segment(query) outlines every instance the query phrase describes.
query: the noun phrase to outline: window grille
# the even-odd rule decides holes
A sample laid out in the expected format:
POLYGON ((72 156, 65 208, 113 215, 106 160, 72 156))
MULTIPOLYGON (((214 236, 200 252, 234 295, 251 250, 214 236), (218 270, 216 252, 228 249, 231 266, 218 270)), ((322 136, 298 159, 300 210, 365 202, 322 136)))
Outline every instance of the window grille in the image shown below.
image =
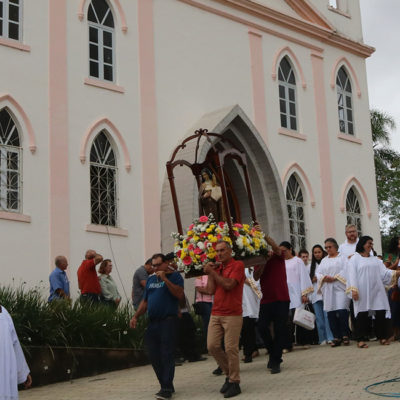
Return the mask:
POLYGON ((339 124, 340 132, 352 135, 354 135, 353 109, 352 106, 352 92, 351 83, 348 75, 344 67, 341 67, 338 72, 336 80, 337 93, 338 103, 338 108, 339 124))
POLYGON ((94 224, 113 226, 117 226, 117 202, 116 189, 117 165, 114 151, 106 134, 103 130, 96 137, 92 145, 90 155, 90 182, 91 204, 91 222, 94 224))
POLYGON ((21 18, 22 0, 0 0, 0 36, 11 39, 16 40, 21 40, 21 18))
POLYGON ((350 188, 347 195, 346 200, 346 210, 347 224, 351 224, 356 226, 358 232, 358 236, 361 237, 362 235, 362 219, 361 208, 359 202, 358 197, 354 189, 350 188))

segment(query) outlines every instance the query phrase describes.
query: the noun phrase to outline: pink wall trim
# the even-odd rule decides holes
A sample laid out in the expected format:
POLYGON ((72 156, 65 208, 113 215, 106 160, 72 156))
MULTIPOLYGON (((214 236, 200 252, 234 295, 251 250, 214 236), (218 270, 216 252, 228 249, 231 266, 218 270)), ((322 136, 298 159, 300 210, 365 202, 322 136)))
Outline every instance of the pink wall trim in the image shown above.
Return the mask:
MULTIPOLYGON (((121 23, 121 30, 125 33, 126 33, 128 29, 126 21, 126 16, 122 6, 119 0, 112 0, 113 4, 114 3, 120 17, 121 23)), ((85 14, 85 4, 87 0, 81 0, 79 6, 78 12, 77 14, 80 21, 83 21, 85 14)))
POLYGON ((84 80, 84 84, 87 85, 105 89, 108 90, 121 93, 124 93, 125 91, 124 87, 111 83, 89 78, 85 78, 84 80))
POLYGON ((0 211, 0 219, 8 220, 13 221, 29 223, 31 222, 31 218, 29 215, 25 215, 23 214, 10 212, 0 211))
POLYGON ((18 41, 6 38, 0 37, 0 45, 16 49, 23 51, 29 52, 31 51, 31 47, 28 45, 26 45, 18 41))
POLYGON ((287 136, 305 141, 306 139, 307 141, 307 136, 304 134, 298 132, 283 128, 279 128, 278 132, 279 134, 287 136))
POLYGON ((336 233, 334 214, 333 190, 329 136, 329 129, 327 115, 326 96, 324 82, 326 81, 324 73, 323 57, 319 54, 312 53, 311 57, 313 77, 313 82, 315 106, 316 123, 317 131, 320 168, 320 173, 322 200, 322 209, 323 213, 322 218, 324 222, 324 231, 325 237, 335 237, 336 233))
POLYGON ((117 141, 121 147, 124 157, 125 165, 125 169, 129 172, 131 169, 131 163, 128 148, 124 139, 121 133, 116 127, 109 119, 105 118, 101 118, 92 124, 86 132, 83 137, 81 141, 80 152, 80 160, 83 165, 86 160, 86 155, 88 151, 87 147, 92 134, 97 134, 100 130, 105 128, 109 133, 117 139, 117 141), (104 127, 101 126, 104 125, 104 127))
POLYGON ((353 177, 348 178, 343 187, 341 195, 340 209, 343 214, 346 210, 346 197, 348 192, 352 186, 356 186, 355 187, 357 191, 362 197, 367 213, 368 217, 371 218, 372 214, 370 207, 370 204, 365 190, 361 184, 358 179, 353 176, 353 177))
POLYGON ((298 163, 294 162, 288 166, 285 171, 281 179, 283 187, 285 188, 287 183, 287 181, 292 174, 293 173, 297 173, 302 181, 304 182, 308 192, 310 200, 311 207, 315 207, 316 203, 315 198, 310 181, 304 171, 300 166, 298 163))
POLYGON ((331 88, 334 89, 336 85, 336 76, 338 71, 342 65, 344 65, 350 74, 350 76, 355 84, 358 98, 359 97, 361 97, 361 90, 358 79, 356 73, 354 69, 346 57, 342 57, 337 59, 331 71, 330 84, 331 88))
POLYGON ((68 147, 69 143, 68 110, 68 102, 67 43, 67 0, 49 1, 49 79, 48 83, 49 87, 49 175, 50 179, 49 186, 49 217, 50 265, 53 265, 54 257, 61 254, 68 258, 70 249, 70 208, 68 147))
POLYGON ((339 132, 337 137, 342 140, 348 141, 353 143, 360 144, 361 146, 362 142, 360 139, 353 136, 352 135, 344 134, 340 132, 339 132))
POLYGON ((102 225, 89 224, 85 226, 85 231, 89 232, 107 234, 126 237, 128 236, 128 231, 124 229, 113 227, 106 226, 102 225))
MULTIPOLYGON (((283 13, 254 1, 244 0, 213 0, 213 1, 240 11, 246 15, 255 16, 263 20, 271 22, 276 25, 281 26, 294 32, 298 32, 312 38, 329 44, 336 47, 352 53, 364 58, 368 57, 376 50, 373 48, 352 40, 340 35, 336 31, 322 27, 304 20, 300 18, 296 18, 283 13)), ((255 28, 292 42, 300 44, 308 48, 320 51, 324 51, 317 46, 308 42, 300 40, 293 36, 283 34, 277 31, 255 23, 249 18, 243 17, 243 18, 201 3, 195 0, 177 0, 198 8, 235 21, 246 25, 246 26, 255 28)))
POLYGON ((253 104, 254 119, 255 125, 259 131, 265 143, 267 143, 267 128, 266 105, 265 93, 264 70, 263 61, 262 38, 262 34, 253 30, 248 30, 249 37, 251 70, 252 82, 253 104))
POLYGON ((295 71, 297 70, 298 74, 300 75, 302 87, 305 89, 307 86, 304 75, 303 70, 295 54, 290 48, 289 46, 285 46, 276 52, 273 60, 272 67, 272 77, 275 81, 277 77, 278 65, 282 58, 286 55, 288 55, 290 59, 295 65, 295 71))
POLYGON ((321 14, 306 0, 304 0, 301 2, 297 0, 285 0, 300 16, 311 22, 321 26, 329 29, 333 29, 332 24, 321 14))
POLYGON ((15 112, 16 110, 16 117, 24 122, 27 131, 29 142, 29 148, 32 154, 36 151, 37 147, 36 144, 36 140, 33 128, 31 123, 27 115, 22 107, 13 97, 8 94, 0 94, 0 108, 6 107, 10 104, 13 108, 12 111, 15 112), (1 103, 5 103, 4 105, 1 103))
MULTIPOLYGON (((300 45, 313 50, 322 52, 323 48, 306 41, 298 39, 297 37, 285 34, 276 30, 268 28, 262 25, 255 23, 251 19, 242 18, 237 16, 215 8, 205 5, 194 0, 177 0, 179 1, 200 9, 222 17, 236 22, 259 31, 264 32, 283 39, 300 45)), ((280 24, 278 19, 273 21, 278 24, 280 24)), ((268 14, 264 15, 268 17, 268 14)))
POLYGON ((155 46, 153 12, 153 0, 138 0, 138 22, 139 62, 140 100, 142 159, 142 182, 143 204, 143 227, 144 249, 145 258, 149 256, 153 253, 160 250, 161 240, 161 206, 160 195, 161 195, 159 174, 157 108, 156 91, 155 46), (150 162, 155 159, 158 162, 150 162))

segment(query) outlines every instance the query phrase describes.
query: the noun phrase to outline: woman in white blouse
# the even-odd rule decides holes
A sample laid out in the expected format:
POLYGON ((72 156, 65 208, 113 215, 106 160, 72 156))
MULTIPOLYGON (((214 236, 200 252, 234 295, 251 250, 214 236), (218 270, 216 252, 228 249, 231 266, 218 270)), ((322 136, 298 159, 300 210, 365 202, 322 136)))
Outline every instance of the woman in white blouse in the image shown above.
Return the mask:
POLYGON ((375 316, 375 333, 381 344, 386 345, 391 343, 386 339, 389 337, 388 326, 388 322, 385 318, 390 318, 390 309, 388 299, 384 285, 393 285, 400 274, 400 271, 394 271, 386 268, 382 261, 376 257, 370 255, 373 245, 373 239, 368 236, 362 236, 357 244, 356 252, 349 261, 348 272, 347 292, 350 293, 354 303, 354 311, 356 326, 356 334, 359 348, 366 348, 369 346, 364 342, 368 337, 368 316, 372 314, 375 316))
POLYGON ((346 296, 346 279, 347 261, 346 257, 339 254, 338 249, 338 244, 336 240, 332 238, 327 238, 324 243, 328 256, 322 259, 317 273, 318 283, 318 292, 322 292, 324 310, 328 313, 329 324, 334 337, 331 347, 341 346, 342 341, 344 345, 349 345, 349 326, 348 324, 350 299, 346 296))

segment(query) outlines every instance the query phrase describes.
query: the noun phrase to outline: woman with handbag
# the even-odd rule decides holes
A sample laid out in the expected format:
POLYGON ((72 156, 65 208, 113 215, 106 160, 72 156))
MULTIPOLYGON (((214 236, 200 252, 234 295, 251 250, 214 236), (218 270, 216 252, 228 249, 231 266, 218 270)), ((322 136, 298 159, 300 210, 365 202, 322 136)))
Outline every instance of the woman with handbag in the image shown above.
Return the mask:
POLYGON ((374 314, 375 318, 375 329, 376 335, 382 345, 386 345, 390 344, 388 330, 388 318, 390 318, 390 309, 386 292, 385 285, 395 284, 400 274, 400 270, 394 271, 388 268, 376 257, 370 255, 373 245, 373 239, 368 236, 362 236, 356 246, 356 252, 349 261, 348 273, 347 292, 351 295, 354 302, 354 313, 356 320, 356 329, 358 345, 359 348, 366 348, 369 346, 364 342, 368 337, 368 318, 369 314, 374 314))
POLYGON ((349 326, 348 322, 349 316, 349 307, 350 299, 346 296, 347 258, 338 252, 339 247, 337 241, 332 238, 327 238, 324 243, 328 256, 322 259, 317 273, 318 283, 318 292, 322 292, 323 302, 323 309, 327 312, 330 327, 334 337, 331 347, 341 346, 342 341, 344 345, 350 345, 349 334, 349 326))

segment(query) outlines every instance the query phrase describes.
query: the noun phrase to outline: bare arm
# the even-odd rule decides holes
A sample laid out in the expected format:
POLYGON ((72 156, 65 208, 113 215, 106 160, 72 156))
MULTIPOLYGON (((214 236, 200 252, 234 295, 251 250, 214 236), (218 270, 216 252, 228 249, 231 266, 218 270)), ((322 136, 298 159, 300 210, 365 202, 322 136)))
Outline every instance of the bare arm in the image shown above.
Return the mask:
POLYGON ((208 289, 207 291, 207 287, 196 287, 196 289, 199 293, 204 294, 209 294, 208 289))
POLYGON ((205 267, 203 269, 205 273, 209 275, 208 283, 207 287, 208 289, 210 288, 210 294, 214 294, 215 292, 215 285, 219 285, 225 290, 229 291, 236 287, 238 283, 235 279, 227 278, 224 277, 218 274, 214 268, 215 264, 211 263, 207 263, 205 267), (213 289, 211 286, 209 288, 209 283, 211 284, 210 280, 212 280, 214 285, 213 289))
POLYGON ((94 261, 95 265, 96 265, 103 261, 103 256, 99 254, 96 254, 94 258, 94 261))
POLYGON ((215 294, 216 286, 215 281, 213 277, 214 276, 208 275, 208 279, 206 288, 205 288, 207 292, 206 294, 213 295, 215 294))
POLYGON ((147 311, 147 302, 146 300, 142 300, 136 312, 132 318, 129 325, 133 329, 135 329, 137 325, 138 318, 142 315, 147 311))
POLYGON ((141 286, 144 287, 146 286, 146 280, 141 280, 140 283, 141 286))
POLYGON ((261 266, 258 266, 258 268, 256 268, 253 274, 253 277, 255 281, 258 281, 262 275, 264 271, 266 264, 265 264, 261 266))
POLYGON ((179 300, 183 299, 184 297, 184 289, 180 286, 172 283, 166 276, 166 275, 165 271, 157 271, 156 274, 164 282, 171 294, 179 300))

